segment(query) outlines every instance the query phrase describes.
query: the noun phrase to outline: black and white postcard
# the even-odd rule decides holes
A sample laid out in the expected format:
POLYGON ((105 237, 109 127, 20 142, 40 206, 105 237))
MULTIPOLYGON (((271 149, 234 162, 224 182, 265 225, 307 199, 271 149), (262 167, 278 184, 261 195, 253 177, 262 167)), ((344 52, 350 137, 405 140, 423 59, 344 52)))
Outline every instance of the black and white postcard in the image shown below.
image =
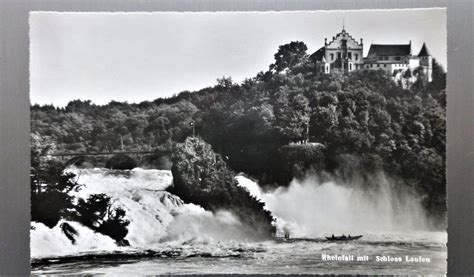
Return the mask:
POLYGON ((387 10, 255 12, 30 12, 31 179, 31 261, 33 274, 105 274, 109 275, 202 274, 347 274, 445 275, 447 270, 446 125, 446 101, 447 47, 446 8, 387 10))

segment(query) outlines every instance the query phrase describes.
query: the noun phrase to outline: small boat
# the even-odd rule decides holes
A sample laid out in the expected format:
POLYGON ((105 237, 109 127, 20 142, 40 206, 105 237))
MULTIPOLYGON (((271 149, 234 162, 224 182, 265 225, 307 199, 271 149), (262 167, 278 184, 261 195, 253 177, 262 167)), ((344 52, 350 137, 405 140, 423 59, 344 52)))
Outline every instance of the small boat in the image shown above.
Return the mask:
POLYGON ((362 237, 362 235, 354 236, 348 235, 350 236, 341 235, 343 236, 334 236, 334 235, 330 237, 326 237, 327 240, 332 241, 343 241, 356 240, 362 237))

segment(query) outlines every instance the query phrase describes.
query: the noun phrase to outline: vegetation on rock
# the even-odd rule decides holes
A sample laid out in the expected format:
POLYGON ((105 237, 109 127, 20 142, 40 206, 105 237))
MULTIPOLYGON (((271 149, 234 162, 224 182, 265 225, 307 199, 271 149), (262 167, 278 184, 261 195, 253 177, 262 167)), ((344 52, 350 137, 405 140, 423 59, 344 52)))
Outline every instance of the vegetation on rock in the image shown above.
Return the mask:
POLYGON ((94 194, 85 199, 78 199, 78 202, 72 214, 70 217, 93 230, 102 234, 107 235, 116 241, 119 246, 128 246, 129 242, 124 239, 128 232, 127 226, 128 226, 130 222, 124 219, 125 212, 121 207, 113 208, 112 206, 110 197, 104 194, 94 194))
POLYGON ((185 202, 197 204, 208 210, 215 212, 222 210, 231 211, 244 224, 246 228, 252 229, 252 235, 259 237, 270 237, 273 232, 273 228, 271 224, 273 220, 270 212, 264 209, 264 204, 251 196, 245 188, 240 187, 234 177, 235 173, 228 169, 226 164, 222 157, 213 151, 211 145, 200 139, 195 137, 188 137, 185 142, 176 146, 172 159, 173 164, 172 168, 173 180, 173 185, 169 190, 180 197, 185 202))

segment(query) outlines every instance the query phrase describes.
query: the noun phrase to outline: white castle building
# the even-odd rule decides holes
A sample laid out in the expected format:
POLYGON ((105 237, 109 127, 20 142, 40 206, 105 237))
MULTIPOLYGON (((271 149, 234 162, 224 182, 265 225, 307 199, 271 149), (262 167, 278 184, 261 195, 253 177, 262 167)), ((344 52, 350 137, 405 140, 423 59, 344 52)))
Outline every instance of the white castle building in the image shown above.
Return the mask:
POLYGON ((428 82, 432 82, 432 58, 424 42, 417 56, 412 54, 411 40, 408 44, 372 44, 369 49, 367 57, 363 57, 363 42, 362 37, 358 43, 343 27, 342 31, 332 38, 330 42, 325 38, 324 46, 319 49, 309 57, 316 63, 317 72, 329 73, 335 71, 340 71, 347 72, 364 69, 367 70, 383 70, 393 75, 405 72, 408 68, 412 73, 415 69, 422 70, 428 82))

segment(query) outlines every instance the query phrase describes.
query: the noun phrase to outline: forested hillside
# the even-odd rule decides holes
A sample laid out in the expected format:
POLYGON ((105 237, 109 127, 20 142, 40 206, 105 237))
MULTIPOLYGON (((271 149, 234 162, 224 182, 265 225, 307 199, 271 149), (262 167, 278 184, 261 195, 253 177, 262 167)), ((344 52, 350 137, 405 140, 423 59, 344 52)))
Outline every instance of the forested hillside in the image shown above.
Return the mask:
MULTIPOLYGON (((421 78, 407 89, 382 71, 360 71, 343 74, 316 74, 303 42, 293 42, 279 47, 274 63, 267 70, 238 84, 225 77, 218 79, 215 86, 192 92, 185 91, 169 98, 133 104, 112 101, 108 105, 98 106, 89 101, 73 100, 64 108, 33 105, 31 112, 31 133, 57 152, 113 152, 121 149, 138 150, 172 149, 176 143, 180 143, 192 134, 191 121, 195 124, 196 134, 212 145, 215 152, 220 153, 230 167, 237 172, 244 172, 259 179, 262 184, 267 186, 286 185, 294 177, 309 169, 333 172, 355 170, 369 173, 382 170, 401 179, 407 184, 426 196, 425 204, 431 211, 444 212, 446 191, 445 168, 445 144, 446 138, 445 89, 446 79, 444 70, 435 61, 433 71, 433 83, 424 83, 421 78), (304 144, 308 139, 315 144, 304 144)), ((422 71, 415 71, 414 75, 420 75, 422 71)))

